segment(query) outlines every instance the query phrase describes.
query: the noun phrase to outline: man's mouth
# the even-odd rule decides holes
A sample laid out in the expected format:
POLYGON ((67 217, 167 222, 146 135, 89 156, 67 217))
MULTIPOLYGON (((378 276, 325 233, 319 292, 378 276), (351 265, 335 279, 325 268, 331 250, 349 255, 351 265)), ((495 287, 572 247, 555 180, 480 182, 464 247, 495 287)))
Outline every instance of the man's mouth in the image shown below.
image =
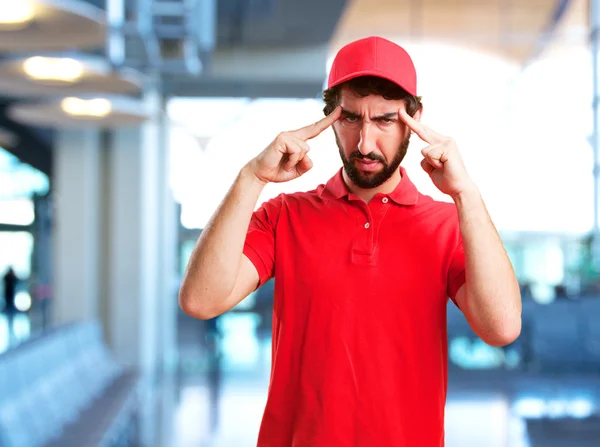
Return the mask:
POLYGON ((356 164, 358 169, 369 172, 371 172, 375 171, 378 167, 380 163, 380 162, 376 160, 364 159, 356 159, 356 164))

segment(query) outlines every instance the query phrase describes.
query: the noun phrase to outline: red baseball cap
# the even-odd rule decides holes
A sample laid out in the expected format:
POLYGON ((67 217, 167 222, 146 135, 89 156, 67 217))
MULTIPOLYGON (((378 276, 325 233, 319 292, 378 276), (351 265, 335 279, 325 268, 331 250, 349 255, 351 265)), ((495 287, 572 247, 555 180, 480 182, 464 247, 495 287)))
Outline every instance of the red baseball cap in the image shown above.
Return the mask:
POLYGON ((328 79, 328 89, 354 78, 361 76, 375 76, 383 78, 395 83, 412 95, 417 97, 417 82, 415 66, 409 54, 400 46, 382 37, 374 36, 354 41, 341 48, 334 59, 328 79))

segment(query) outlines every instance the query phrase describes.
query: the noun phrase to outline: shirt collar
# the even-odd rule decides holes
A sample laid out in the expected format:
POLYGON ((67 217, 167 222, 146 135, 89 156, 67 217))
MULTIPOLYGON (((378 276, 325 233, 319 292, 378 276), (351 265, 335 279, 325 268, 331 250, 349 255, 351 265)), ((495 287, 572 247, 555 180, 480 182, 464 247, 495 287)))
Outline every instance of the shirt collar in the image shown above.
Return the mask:
MULTIPOLYGON (((390 199, 399 205, 414 205, 418 202, 419 193, 415 186, 411 181, 408 176, 405 169, 401 166, 400 168, 401 180, 395 190, 388 194, 387 195, 390 199)), ((339 199, 346 196, 353 195, 348 189, 342 174, 343 168, 339 168, 341 169, 329 180, 325 186, 324 191, 326 191, 335 198, 339 199)))

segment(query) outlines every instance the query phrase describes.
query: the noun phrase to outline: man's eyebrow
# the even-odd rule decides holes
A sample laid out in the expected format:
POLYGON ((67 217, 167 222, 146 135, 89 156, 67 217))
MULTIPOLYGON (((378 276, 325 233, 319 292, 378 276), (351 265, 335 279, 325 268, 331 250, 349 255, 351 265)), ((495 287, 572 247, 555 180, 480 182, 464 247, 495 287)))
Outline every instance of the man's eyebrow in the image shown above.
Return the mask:
POLYGON ((350 111, 346 109, 342 108, 342 114, 347 115, 345 116, 355 117, 359 117, 361 116, 357 113, 350 111))
MULTIPOLYGON (((383 114, 370 118, 373 120, 388 120, 393 119, 398 117, 398 116, 397 112, 389 112, 384 114, 383 114)), ((342 113, 344 116, 360 118, 362 116, 361 115, 355 112, 342 108, 342 113)))
POLYGON ((372 117, 373 120, 387 120, 399 117, 397 112, 390 112, 381 115, 372 117))

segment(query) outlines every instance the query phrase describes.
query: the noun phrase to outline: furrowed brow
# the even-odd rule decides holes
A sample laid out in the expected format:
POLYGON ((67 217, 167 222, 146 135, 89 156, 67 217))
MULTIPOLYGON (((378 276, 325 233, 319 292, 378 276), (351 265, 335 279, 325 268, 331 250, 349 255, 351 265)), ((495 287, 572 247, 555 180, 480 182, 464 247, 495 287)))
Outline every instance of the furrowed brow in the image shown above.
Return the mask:
POLYGON ((398 114, 395 112, 390 112, 371 118, 374 120, 389 120, 391 119, 398 118, 398 114))
POLYGON ((361 116, 357 113, 353 112, 346 109, 342 109, 342 115, 350 117, 355 117, 359 118, 361 116))

